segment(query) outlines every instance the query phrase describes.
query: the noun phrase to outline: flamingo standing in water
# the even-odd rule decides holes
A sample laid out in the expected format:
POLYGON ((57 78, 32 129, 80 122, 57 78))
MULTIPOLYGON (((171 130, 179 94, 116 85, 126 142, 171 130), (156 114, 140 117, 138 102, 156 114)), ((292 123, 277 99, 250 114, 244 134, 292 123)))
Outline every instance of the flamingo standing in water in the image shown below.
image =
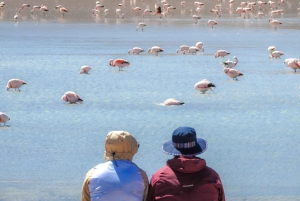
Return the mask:
POLYGON ((300 64, 299 59, 295 58, 288 58, 290 59, 285 59, 284 63, 289 67, 291 68, 296 72, 297 69, 300 69, 300 64))
POLYGON ((194 15, 191 17, 195 20, 195 24, 197 24, 199 19, 201 19, 201 17, 197 15, 194 15))
POLYGON ((85 65, 81 67, 80 74, 88 74, 89 71, 93 69, 91 68, 93 67, 85 65))
POLYGON ((215 58, 219 57, 223 57, 229 55, 230 53, 225 50, 220 50, 215 54, 215 58))
POLYGON ((140 15, 140 11, 143 10, 139 7, 136 7, 132 8, 132 10, 135 14, 136 12, 136 15, 140 15))
POLYGON ((143 52, 145 51, 141 48, 139 47, 135 47, 132 49, 128 50, 128 55, 133 54, 137 54, 137 55, 142 52, 143 52))
POLYGON ((5 126, 6 122, 11 119, 5 114, 6 113, 0 112, 0 127, 2 122, 4 125, 2 126, 5 126))
POLYGON ((48 11, 49 11, 47 7, 43 5, 42 4, 40 9, 44 14, 45 17, 45 13, 48 11))
POLYGON ((23 5, 19 8, 18 12, 20 13, 21 10, 26 9, 26 10, 31 6, 28 4, 21 4, 23 5))
POLYGON ((55 9, 59 9, 59 11, 62 17, 64 17, 64 13, 69 11, 64 7, 61 5, 59 5, 55 7, 55 9))
POLYGON ((177 49, 176 53, 183 52, 184 55, 187 50, 188 52, 188 50, 190 47, 191 46, 183 45, 182 46, 181 45, 179 49, 177 49))
POLYGON ((277 20, 274 20, 270 18, 269 21, 271 24, 272 25, 276 28, 274 29, 277 30, 277 26, 281 24, 283 24, 277 20))
POLYGON ((243 76, 243 74, 239 71, 235 69, 228 68, 224 68, 224 72, 230 77, 234 79, 232 80, 238 80, 237 77, 239 76, 243 76))
POLYGON ((184 102, 176 100, 176 99, 171 98, 166 100, 165 100, 163 104, 161 104, 165 106, 178 105, 183 105, 184 103, 184 102))
POLYGON ((155 10, 156 10, 154 14, 152 15, 156 15, 160 17, 161 20, 162 16, 164 16, 164 15, 160 6, 157 6, 155 3, 155 10))
POLYGON ((10 79, 8 82, 6 88, 8 92, 10 88, 14 88, 16 92, 17 88, 19 92, 20 90, 19 88, 25 84, 28 84, 24 81, 19 79, 10 79))
POLYGON ((70 91, 66 92, 65 93, 61 98, 63 100, 72 104, 76 103, 79 102, 77 103, 82 103, 83 101, 80 97, 79 95, 74 92, 70 91))
POLYGON ((139 28, 142 28, 142 32, 143 30, 143 29, 146 25, 147 27, 147 24, 143 22, 140 22, 136 28, 136 32, 139 28))
POLYGON ((142 15, 143 17, 143 18, 148 15, 149 17, 151 15, 152 11, 149 9, 145 9, 142 15))
POLYGON ((214 25, 217 25, 217 22, 214 20, 210 20, 209 19, 208 24, 212 26, 212 29, 214 25))
POLYGON ((274 51, 269 55, 269 59, 272 58, 277 58, 275 59, 280 58, 280 56, 284 55, 284 53, 280 51, 274 51))
POLYGON ((200 51, 204 52, 203 42, 202 44, 202 42, 198 42, 197 41, 196 46, 199 50, 200 51))
POLYGON ((271 52, 276 51, 276 47, 274 46, 269 46, 268 49, 269 53, 273 53, 271 52))
POLYGON ((34 11, 38 12, 37 11, 42 7, 40 6, 33 6, 32 11, 31 9, 31 14, 34 14, 34 11))
POLYGON ((237 65, 238 61, 237 57, 235 56, 232 58, 236 61, 230 61, 228 58, 228 61, 221 62, 221 64, 222 64, 224 68, 233 68, 237 65))
POLYGON ((158 55, 159 52, 163 52, 164 50, 160 47, 156 46, 152 46, 154 47, 148 49, 148 54, 151 53, 155 53, 153 54, 158 55))
POLYGON ((124 59, 119 58, 115 60, 111 59, 109 61, 109 65, 115 67, 116 65, 119 69, 119 71, 122 71, 123 68, 126 67, 130 66, 130 62, 128 62, 128 61, 124 59))
POLYGON ((209 90, 213 91, 213 87, 217 87, 215 85, 206 79, 204 79, 200 81, 195 84, 194 87, 196 90, 201 92, 204 93, 208 90, 209 90))

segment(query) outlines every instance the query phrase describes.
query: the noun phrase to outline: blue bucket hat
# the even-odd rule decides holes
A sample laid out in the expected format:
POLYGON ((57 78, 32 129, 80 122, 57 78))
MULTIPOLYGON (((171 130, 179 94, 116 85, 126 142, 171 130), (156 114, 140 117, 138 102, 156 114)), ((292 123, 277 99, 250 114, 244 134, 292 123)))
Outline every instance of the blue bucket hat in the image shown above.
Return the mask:
POLYGON ((167 154, 178 156, 191 156, 200 154, 206 151, 207 147, 207 143, 204 139, 196 137, 196 132, 194 128, 188 127, 180 127, 173 131, 172 140, 172 141, 165 142, 162 146, 162 150, 167 154))

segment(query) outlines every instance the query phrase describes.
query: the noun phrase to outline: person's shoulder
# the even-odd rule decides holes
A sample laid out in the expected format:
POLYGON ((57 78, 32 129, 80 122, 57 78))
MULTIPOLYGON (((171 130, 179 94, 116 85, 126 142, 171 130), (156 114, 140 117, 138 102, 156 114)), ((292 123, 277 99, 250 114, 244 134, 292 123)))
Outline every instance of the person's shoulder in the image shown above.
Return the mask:
POLYGON ((205 169, 211 173, 209 174, 212 174, 216 176, 217 177, 219 177, 219 175, 216 170, 215 170, 212 168, 208 166, 206 166, 205 169))

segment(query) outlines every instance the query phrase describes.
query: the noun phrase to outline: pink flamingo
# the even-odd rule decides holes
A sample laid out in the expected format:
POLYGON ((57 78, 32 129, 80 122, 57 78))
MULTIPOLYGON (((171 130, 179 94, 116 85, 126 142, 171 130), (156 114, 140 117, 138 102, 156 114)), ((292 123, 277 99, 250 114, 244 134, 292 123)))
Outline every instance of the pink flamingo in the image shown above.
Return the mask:
POLYGON ((195 24, 197 24, 199 19, 201 19, 201 17, 197 15, 194 15, 191 17, 195 20, 195 24))
POLYGON ((129 62, 126 60, 119 58, 115 60, 111 59, 109 61, 109 65, 115 67, 116 65, 119 69, 119 71, 122 71, 123 68, 126 67, 130 66, 130 62, 129 62))
POLYGON ((221 50, 217 51, 217 53, 215 54, 215 58, 220 57, 224 57, 230 54, 230 53, 225 50, 221 50))
POLYGON ((188 50, 190 47, 191 46, 183 45, 182 46, 181 45, 179 49, 177 49, 176 53, 183 52, 184 55, 187 50, 188 52, 188 50))
POLYGON ((136 32, 139 28, 142 28, 142 32, 143 30, 143 29, 146 25, 147 27, 147 24, 143 22, 140 22, 136 28, 136 32))
POLYGON ((189 48, 187 52, 192 54, 196 54, 199 50, 196 46, 193 46, 189 47, 189 48))
POLYGON ((29 8, 31 6, 28 4, 22 4, 21 8, 19 8, 18 12, 20 13, 21 10, 29 8))
POLYGON ((0 112, 0 127, 2 122, 4 125, 2 126, 5 126, 6 122, 11 119, 4 113, 0 112))
POLYGON ((202 42, 198 42, 197 41, 196 46, 199 50, 200 51, 204 52, 203 42, 202 44, 202 42))
POLYGON ((139 7, 136 7, 132 8, 132 10, 135 14, 136 12, 136 15, 139 15, 141 10, 143 10, 139 7))
POLYGON ((132 49, 128 50, 128 55, 133 54, 137 54, 137 55, 142 52, 143 52, 145 51, 141 48, 139 47, 135 47, 132 49))
POLYGON ((235 69, 228 68, 224 68, 224 71, 227 75, 235 80, 239 80, 236 78, 239 76, 243 76, 243 74, 239 71, 235 69))
POLYGON ((79 96, 79 95, 74 92, 70 91, 66 92, 65 93, 61 98, 63 100, 72 104, 75 103, 82 103, 83 101, 79 96))
POLYGON ((85 65, 81 67, 80 74, 88 74, 89 71, 93 69, 91 68, 93 67, 85 65))
POLYGON ((201 92, 204 93, 208 90, 209 90, 213 91, 213 87, 217 87, 215 85, 206 79, 204 79, 200 81, 195 84, 194 87, 196 90, 201 92))
POLYGON ((238 61, 237 57, 235 56, 232 58, 236 61, 230 61, 228 58, 228 61, 221 62, 221 64, 222 64, 224 68, 233 68, 237 65, 238 61))
POLYGON ((274 51, 270 54, 272 55, 269 55, 269 59, 272 58, 277 58, 275 59, 280 58, 280 56, 284 55, 284 53, 280 51, 274 51))
POLYGON ((208 24, 212 26, 212 29, 214 25, 217 25, 217 22, 214 20, 208 20, 208 24))
POLYGON ((276 47, 274 46, 269 46, 268 49, 269 53, 273 53, 271 52, 276 51, 276 47))
POLYGON ((290 59, 285 59, 284 63, 289 67, 291 68, 296 72, 297 69, 300 69, 300 63, 298 59, 296 58, 288 58, 290 59))
POLYGON ((149 17, 151 15, 152 11, 149 9, 145 9, 142 16, 143 16, 143 18, 148 15, 149 17))
POLYGON ((157 6, 155 3, 155 13, 152 15, 156 15, 160 17, 161 20, 162 16, 164 16, 164 15, 160 6, 157 6))
POLYGON ((47 7, 43 5, 42 4, 40 9, 44 14, 45 17, 45 12, 49 11, 47 7))
POLYGON ((60 12, 62 17, 64 17, 64 13, 69 11, 64 7, 61 5, 59 5, 55 7, 55 9, 59 9, 59 13, 60 12))
POLYGON ((154 47, 148 49, 148 54, 151 53, 153 53, 157 56, 159 52, 163 52, 164 50, 160 47, 156 46, 152 46, 154 47))
POLYGON ((36 11, 36 12, 42 7, 40 6, 33 6, 32 11, 31 9, 31 14, 35 13, 33 12, 36 11))
POLYGON ((19 92, 20 90, 19 88, 25 84, 28 84, 22 80, 18 79, 10 79, 8 82, 6 88, 8 92, 10 88, 14 88, 16 92, 16 90, 17 88, 19 92))
POLYGON ((166 100, 165 100, 163 104, 164 106, 179 105, 183 105, 184 103, 184 102, 176 100, 176 99, 171 98, 166 100))

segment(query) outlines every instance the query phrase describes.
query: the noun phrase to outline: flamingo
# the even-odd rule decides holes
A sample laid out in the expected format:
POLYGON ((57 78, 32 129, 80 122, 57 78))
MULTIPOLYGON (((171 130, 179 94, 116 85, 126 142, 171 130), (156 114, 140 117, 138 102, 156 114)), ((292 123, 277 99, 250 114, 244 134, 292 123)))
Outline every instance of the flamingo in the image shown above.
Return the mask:
POLYGON ((186 5, 186 2, 184 1, 181 2, 181 6, 183 9, 186 5))
POLYGON ((261 10, 264 5, 267 5, 267 2, 258 1, 257 3, 260 9, 261 10))
POLYGON ((143 29, 146 25, 147 27, 147 24, 143 22, 140 22, 136 28, 136 32, 139 28, 142 28, 142 32, 143 30, 143 29))
POLYGON ((68 102, 72 104, 76 103, 79 102, 77 103, 82 103, 83 101, 80 97, 79 95, 74 92, 70 91, 66 92, 65 93, 65 94, 60 98, 66 102, 68 102))
POLYGON ((5 3, 4 2, 0 2, 0 9, 2 13, 3 11, 4 6, 5 8, 5 3))
POLYGON ((55 9, 59 9, 59 13, 60 12, 62 17, 64 17, 64 13, 69 11, 64 7, 61 5, 59 5, 55 7, 55 9))
POLYGON ((137 55, 142 52, 143 52, 145 51, 141 48, 139 47, 135 47, 132 49, 128 50, 128 55, 133 54, 137 54, 137 55))
POLYGON ((173 6, 169 5, 167 8, 166 14, 171 15, 171 14, 176 8, 173 6))
POLYGON ((8 92, 10 88, 14 88, 16 92, 16 90, 17 88, 19 92, 20 90, 19 88, 25 84, 28 84, 24 81, 19 79, 10 79, 8 82, 6 88, 8 92))
POLYGON ((213 87, 217 87, 215 85, 206 79, 204 79, 200 81, 195 84, 194 87, 196 90, 202 92, 203 94, 208 90, 209 90, 213 91, 213 87))
POLYGON ((202 42, 198 42, 197 41, 196 46, 199 50, 200 51, 204 52, 203 42, 202 44, 202 42))
POLYGON ((184 103, 184 102, 176 100, 176 99, 171 98, 166 100, 165 100, 162 105, 166 106, 177 105, 183 105, 184 103))
POLYGON ((109 61, 109 65, 115 67, 116 65, 119 69, 119 71, 122 71, 123 68, 126 67, 130 66, 130 62, 127 61, 127 60, 120 58, 119 58, 115 60, 111 59, 109 61))
POLYGON ((161 20, 162 16, 164 16, 164 15, 160 6, 157 6, 155 3, 155 13, 152 15, 156 15, 160 17, 161 20))
POLYGON ((107 17, 110 11, 108 10, 110 9, 105 9, 104 12, 105 19, 107 17))
POLYGON ((212 29, 214 25, 217 25, 217 22, 214 20, 208 20, 208 24, 212 26, 212 29))
POLYGON ((183 45, 182 46, 181 45, 179 49, 177 49, 176 53, 183 52, 184 55, 187 50, 188 52, 188 50, 190 47, 191 46, 183 45))
POLYGON ((284 53, 280 51, 274 51, 270 54, 272 55, 269 55, 269 59, 272 58, 277 58, 275 59, 280 58, 280 56, 284 55, 284 53))
POLYGON ((237 65, 238 61, 237 57, 235 56, 232 58, 236 61, 230 61, 228 58, 228 61, 221 62, 221 64, 222 64, 224 68, 233 68, 237 65))
POLYGON ((195 20, 195 24, 197 24, 199 19, 201 19, 201 17, 197 15, 194 15, 191 17, 195 20))
POLYGON ((22 4, 21 8, 19 8, 18 12, 20 13, 21 10, 26 9, 31 6, 28 4, 22 4))
POLYGON ((0 127, 2 122, 4 125, 2 126, 6 126, 5 125, 8 120, 10 120, 10 119, 7 114, 6 114, 2 112, 0 112, 0 127))
POLYGON ((49 11, 47 7, 43 5, 41 5, 40 9, 44 14, 45 17, 45 12, 49 11))
POLYGON ((224 68, 224 72, 230 77, 234 79, 232 80, 238 80, 237 77, 239 76, 243 76, 243 74, 239 71, 235 69, 228 68, 224 68))
POLYGON ((18 17, 19 17, 17 12, 14 16, 14 20, 17 21, 18 17))
POLYGON ((229 55, 230 53, 225 50, 220 50, 215 54, 215 58, 219 57, 223 57, 229 55))
POLYGON ((152 12, 150 9, 145 9, 143 13, 143 19, 146 15, 150 16, 152 12))
POLYGON ((116 14, 119 19, 121 16, 122 20, 124 18, 124 14, 122 12, 121 14, 121 9, 116 9, 116 14))
POLYGON ((273 53, 271 52, 276 51, 276 47, 274 46, 269 46, 268 49, 269 53, 273 53))
POLYGON ((285 59, 284 63, 289 67, 291 68, 296 72, 297 69, 300 69, 300 64, 299 59, 295 58, 288 58, 290 59, 285 59))
POLYGON ((259 13, 255 16, 256 20, 258 18, 263 18, 261 17, 266 16, 266 14, 262 12, 257 12, 259 13))
POLYGON ((91 68, 93 67, 85 65, 81 67, 81 69, 79 73, 82 74, 88 74, 89 71, 93 69, 91 68))
POLYGON ((132 11, 136 13, 136 15, 139 15, 141 10, 143 10, 139 7, 134 7, 133 9, 132 7, 132 11))
POLYGON ((153 54, 158 55, 159 52, 163 52, 164 50, 160 47, 156 46, 152 46, 154 47, 148 49, 148 54, 151 53, 155 53, 153 54))
POLYGON ((196 54, 199 50, 196 46, 192 46, 188 48, 190 49, 187 50, 187 52, 192 54, 196 54))
POLYGON ((42 7, 40 6, 33 6, 32 11, 31 9, 31 14, 35 13, 33 12, 38 10, 42 7))

